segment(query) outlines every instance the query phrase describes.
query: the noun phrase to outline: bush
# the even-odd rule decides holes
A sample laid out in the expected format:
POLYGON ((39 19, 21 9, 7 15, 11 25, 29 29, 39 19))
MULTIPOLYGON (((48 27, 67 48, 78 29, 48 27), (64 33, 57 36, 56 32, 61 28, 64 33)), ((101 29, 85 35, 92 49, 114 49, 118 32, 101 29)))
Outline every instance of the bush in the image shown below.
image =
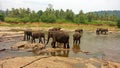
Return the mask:
POLYGON ((118 18, 117 23, 118 28, 120 28, 120 18, 119 20, 118 18))
POLYGON ((5 17, 5 22, 12 23, 17 23, 22 22, 22 19, 18 18, 5 17))
POLYGON ((4 16, 1 12, 0 15, 0 21, 4 21, 4 16))
POLYGON ((49 15, 43 15, 41 16, 41 20, 42 22, 46 22, 51 23, 56 22, 56 16, 51 14, 49 15))
POLYGON ((23 23, 29 22, 30 18, 29 20, 29 17, 26 17, 22 18, 22 20, 23 23))

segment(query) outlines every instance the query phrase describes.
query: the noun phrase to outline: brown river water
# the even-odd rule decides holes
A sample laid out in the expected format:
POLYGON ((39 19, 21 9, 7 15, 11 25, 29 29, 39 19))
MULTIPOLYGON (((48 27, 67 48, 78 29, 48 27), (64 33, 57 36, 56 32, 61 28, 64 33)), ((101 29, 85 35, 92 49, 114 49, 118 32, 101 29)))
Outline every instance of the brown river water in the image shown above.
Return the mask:
MULTIPOLYGON (((96 33, 91 31, 84 31, 83 36, 81 38, 81 43, 78 45, 73 44, 73 37, 72 39, 73 32, 68 33, 70 34, 70 38, 69 42, 70 46, 70 50, 59 50, 55 52, 51 52, 49 55, 56 56, 72 57, 90 58, 93 58, 106 59, 118 62, 120 62, 120 33, 118 32, 109 32, 108 35, 96 35, 96 33), (80 50, 86 51, 89 52, 88 54, 80 52, 80 50)), ((32 52, 22 51, 12 51, 10 48, 11 46, 17 42, 22 41, 23 39, 23 35, 19 36, 13 37, 0 37, 0 41, 1 39, 3 40, 1 41, 0 42, 0 49, 4 49, 4 48, 7 50, 0 52, 0 59, 2 59, 12 57, 16 57, 20 56, 18 57, 27 56, 36 56, 36 54, 32 52)), ((44 53, 42 54, 38 54, 41 55, 47 55, 49 54, 44 53)), ((48 45, 47 46, 47 47, 51 47, 50 45, 50 41, 48 45)))

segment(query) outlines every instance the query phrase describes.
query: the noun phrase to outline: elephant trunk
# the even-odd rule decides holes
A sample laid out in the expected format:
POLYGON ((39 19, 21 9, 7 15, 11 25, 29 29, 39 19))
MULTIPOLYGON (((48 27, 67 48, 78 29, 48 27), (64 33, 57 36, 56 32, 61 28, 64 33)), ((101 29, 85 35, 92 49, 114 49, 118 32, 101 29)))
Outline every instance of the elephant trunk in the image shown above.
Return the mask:
POLYGON ((50 38, 49 35, 47 41, 46 46, 48 43, 50 38))

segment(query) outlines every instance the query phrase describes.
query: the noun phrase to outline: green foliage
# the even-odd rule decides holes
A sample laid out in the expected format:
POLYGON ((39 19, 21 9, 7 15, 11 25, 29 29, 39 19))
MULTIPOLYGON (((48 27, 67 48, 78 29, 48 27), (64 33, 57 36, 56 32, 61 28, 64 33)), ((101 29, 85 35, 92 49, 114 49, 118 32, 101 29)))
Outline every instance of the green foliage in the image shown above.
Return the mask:
POLYGON ((22 22, 22 19, 17 18, 5 17, 5 22, 13 23, 17 23, 22 22))
POLYGON ((48 9, 47 7, 45 11, 40 10, 37 12, 33 11, 28 8, 27 9, 23 8, 21 8, 17 9, 13 8, 10 10, 7 9, 5 13, 4 11, 5 15, 5 16, 0 13, 0 21, 3 21, 13 23, 18 23, 23 22, 21 23, 32 22, 41 22, 52 23, 56 22, 63 23, 72 22, 78 24, 103 24, 112 25, 116 25, 115 21, 116 19, 115 15, 111 14, 113 15, 109 15, 109 13, 107 12, 100 14, 96 12, 91 12, 85 13, 81 10, 78 14, 75 14, 72 10, 68 9, 65 11, 61 9, 62 10, 54 10, 52 5, 50 3, 48 7, 48 9))
POLYGON ((4 14, 2 13, 0 13, 0 21, 4 21, 4 14))
POLYGON ((119 29, 120 27, 120 17, 117 21, 117 25, 119 29))
POLYGON ((56 18, 55 15, 52 14, 48 15, 44 15, 44 13, 41 17, 41 21, 51 23, 56 22, 56 18))
POLYGON ((30 21, 29 17, 25 17, 21 19, 21 22, 26 23, 30 21))

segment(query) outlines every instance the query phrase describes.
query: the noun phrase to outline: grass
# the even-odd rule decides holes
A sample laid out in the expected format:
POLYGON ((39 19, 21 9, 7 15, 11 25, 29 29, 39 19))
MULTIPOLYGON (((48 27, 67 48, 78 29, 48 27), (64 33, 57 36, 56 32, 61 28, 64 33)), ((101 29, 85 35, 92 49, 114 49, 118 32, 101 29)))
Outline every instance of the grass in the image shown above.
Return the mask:
POLYGON ((96 30, 96 28, 107 28, 111 30, 119 29, 115 26, 105 25, 91 24, 80 24, 80 25, 72 23, 47 23, 37 22, 33 23, 19 24, 11 24, 3 22, 0 22, 0 27, 27 27, 25 28, 34 27, 46 28, 55 27, 60 27, 65 29, 74 30, 72 29, 77 29, 81 28, 79 29, 90 30, 96 30))

